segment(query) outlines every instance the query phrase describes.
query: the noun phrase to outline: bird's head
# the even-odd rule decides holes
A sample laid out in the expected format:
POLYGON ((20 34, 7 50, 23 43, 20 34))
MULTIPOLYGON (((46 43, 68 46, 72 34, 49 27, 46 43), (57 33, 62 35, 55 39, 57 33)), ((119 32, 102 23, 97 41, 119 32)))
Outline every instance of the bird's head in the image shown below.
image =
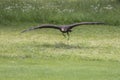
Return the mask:
POLYGON ((63 27, 62 26, 61 31, 65 31, 65 28, 63 27))
POLYGON ((66 27, 62 27, 61 30, 62 32, 66 32, 67 30, 67 28, 66 27))

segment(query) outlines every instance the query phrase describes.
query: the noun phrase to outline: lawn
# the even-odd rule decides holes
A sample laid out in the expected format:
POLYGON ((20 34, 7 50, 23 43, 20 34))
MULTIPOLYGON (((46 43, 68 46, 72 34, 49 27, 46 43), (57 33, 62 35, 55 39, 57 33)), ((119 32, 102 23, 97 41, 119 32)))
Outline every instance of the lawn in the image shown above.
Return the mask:
POLYGON ((70 39, 69 41, 63 37, 59 31, 50 29, 45 30, 47 29, 33 31, 22 34, 20 32, 25 29, 29 28, 30 26, 34 26, 39 24, 24 24, 20 25, 13 25, 9 26, 1 25, 0 28, 0 80, 34 80, 32 79, 39 80, 119 80, 120 78, 120 47, 120 27, 118 26, 110 26, 102 25, 96 26, 98 25, 90 26, 83 26, 75 28, 71 34, 70 39))
POLYGON ((0 0, 0 80, 120 80, 120 14, 119 16, 120 11, 119 6, 120 8, 120 0, 16 0, 0 0), (22 31, 32 26, 36 26, 39 24, 49 23, 50 24, 68 24, 78 22, 82 22, 84 21, 95 21, 104 22, 108 25, 98 25, 82 26, 74 28, 70 36, 70 40, 68 40, 61 35, 61 32, 51 29, 47 29, 37 30, 25 33, 19 33, 22 31))

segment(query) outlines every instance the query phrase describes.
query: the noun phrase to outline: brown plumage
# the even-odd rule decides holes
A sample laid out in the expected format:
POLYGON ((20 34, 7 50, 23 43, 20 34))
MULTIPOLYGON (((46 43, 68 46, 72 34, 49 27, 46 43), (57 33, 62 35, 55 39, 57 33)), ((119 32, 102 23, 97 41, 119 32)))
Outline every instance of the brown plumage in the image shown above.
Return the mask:
POLYGON ((69 32, 73 31, 71 29, 78 26, 83 25, 91 25, 98 24, 96 25, 101 24, 105 24, 102 22, 79 22, 81 23, 76 23, 68 25, 58 25, 48 24, 44 24, 37 27, 33 27, 25 30, 23 31, 22 32, 22 33, 25 32, 37 29, 47 28, 51 28, 55 29, 60 30, 63 34, 65 37, 64 33, 68 33, 67 34, 69 38, 69 32))

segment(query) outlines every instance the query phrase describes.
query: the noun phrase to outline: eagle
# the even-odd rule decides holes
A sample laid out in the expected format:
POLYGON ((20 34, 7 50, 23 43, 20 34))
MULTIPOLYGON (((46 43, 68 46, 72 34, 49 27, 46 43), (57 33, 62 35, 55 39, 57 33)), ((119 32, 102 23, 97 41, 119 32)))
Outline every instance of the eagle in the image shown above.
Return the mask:
POLYGON ((65 36, 64 32, 65 33, 66 33, 68 37, 69 40, 69 36, 70 34, 69 33, 73 31, 71 30, 75 27, 77 27, 81 25, 93 25, 106 24, 102 22, 79 22, 81 23, 77 23, 66 25, 61 25, 47 24, 43 24, 39 26, 33 27, 22 31, 21 33, 27 32, 33 30, 39 29, 50 28, 58 30, 61 32, 62 32, 63 36, 65 36))

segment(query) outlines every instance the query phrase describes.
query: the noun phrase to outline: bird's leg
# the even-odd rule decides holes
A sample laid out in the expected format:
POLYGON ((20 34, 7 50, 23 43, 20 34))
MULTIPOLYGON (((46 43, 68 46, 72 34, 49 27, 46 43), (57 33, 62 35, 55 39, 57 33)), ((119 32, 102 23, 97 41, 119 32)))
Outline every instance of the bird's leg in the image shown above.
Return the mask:
POLYGON ((68 38, 67 39, 69 40, 70 35, 68 31, 67 34, 68 38))
POLYGON ((66 39, 66 36, 63 32, 62 34, 66 39))

